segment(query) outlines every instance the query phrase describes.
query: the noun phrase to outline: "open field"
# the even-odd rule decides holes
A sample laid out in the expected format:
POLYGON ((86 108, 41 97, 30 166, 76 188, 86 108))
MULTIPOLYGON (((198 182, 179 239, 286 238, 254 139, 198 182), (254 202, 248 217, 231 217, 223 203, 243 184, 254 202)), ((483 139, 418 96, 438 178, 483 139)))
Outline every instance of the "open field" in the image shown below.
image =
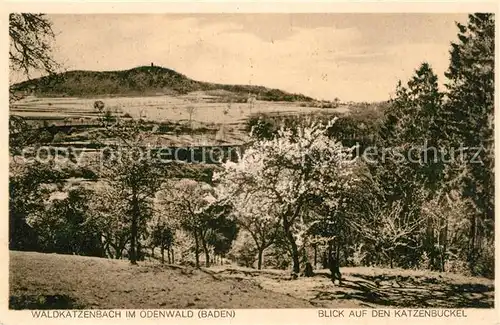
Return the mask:
POLYGON ((341 286, 334 286, 328 278, 326 270, 316 271, 316 276, 291 280, 289 272, 278 270, 258 270, 229 266, 221 266, 201 269, 148 262, 143 262, 134 267, 124 260, 112 260, 89 257, 10 251, 10 308, 229 308, 356 308, 397 307, 468 308, 493 308, 494 292, 494 280, 442 273, 394 269, 384 269, 363 267, 341 268, 346 282, 341 286))
MULTIPOLYGON (((27 97, 15 103, 10 109, 10 114, 22 116, 30 123, 60 126, 68 126, 86 129, 94 125, 99 114, 94 108, 94 102, 101 99, 105 104, 105 110, 109 110, 113 116, 139 118, 156 123, 169 124, 170 132, 165 132, 153 142, 157 145, 185 146, 219 144, 240 144, 248 141, 248 132, 245 128, 247 119, 251 116, 257 114, 274 114, 287 116, 291 115, 316 112, 343 112, 348 111, 347 105, 334 109, 325 109, 310 107, 302 107, 296 102, 270 102, 258 101, 253 104, 245 103, 231 103, 217 102, 212 98, 201 92, 196 92, 191 94, 176 96, 125 97, 87 98, 47 98, 27 97)), ((81 132, 73 135, 80 139, 81 132)))
MULTIPOLYGON (((213 102, 199 93, 177 96, 124 97, 94 98, 44 98, 28 97, 17 102, 11 109, 11 113, 29 118, 57 119, 72 118, 91 118, 95 116, 96 112, 93 105, 96 100, 102 100, 105 104, 105 108, 113 113, 128 114, 135 118, 143 117, 145 119, 159 122, 166 121, 189 121, 189 107, 194 109, 191 117, 193 121, 206 123, 229 124, 234 124, 246 119, 252 114, 261 113, 290 114, 314 112, 327 109, 308 107, 301 107, 299 102, 274 102, 256 101, 253 105, 248 103, 235 103, 213 102)), ((335 109, 336 111, 344 111, 348 108, 343 106, 335 109)), ((333 113, 334 109, 329 109, 333 113)))

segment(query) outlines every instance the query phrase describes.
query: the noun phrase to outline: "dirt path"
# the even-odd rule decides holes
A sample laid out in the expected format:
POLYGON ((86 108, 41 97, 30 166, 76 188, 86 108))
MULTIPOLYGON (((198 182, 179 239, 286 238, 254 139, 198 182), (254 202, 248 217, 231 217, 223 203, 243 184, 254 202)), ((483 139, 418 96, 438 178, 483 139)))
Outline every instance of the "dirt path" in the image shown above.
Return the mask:
POLYGON ((222 269, 213 271, 220 276, 251 279, 264 288, 276 292, 307 300, 316 307, 349 308, 363 307, 368 308, 372 307, 441 308, 494 308, 494 284, 493 280, 444 273, 412 271, 408 270, 393 270, 359 267, 361 268, 346 268, 342 270, 344 279, 342 285, 333 285, 326 270, 317 271, 315 277, 292 280, 285 272, 275 271, 256 271, 248 269, 222 269))

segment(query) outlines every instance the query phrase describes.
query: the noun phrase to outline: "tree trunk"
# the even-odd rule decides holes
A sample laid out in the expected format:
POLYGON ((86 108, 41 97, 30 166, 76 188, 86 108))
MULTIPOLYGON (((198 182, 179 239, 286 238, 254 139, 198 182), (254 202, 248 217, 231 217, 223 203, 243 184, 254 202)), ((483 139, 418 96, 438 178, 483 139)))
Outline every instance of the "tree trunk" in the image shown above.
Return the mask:
POLYGON ((155 247, 152 247, 151 250, 151 255, 153 259, 155 258, 155 254, 154 253, 155 247))
POLYGON ((475 263, 476 253, 475 254, 476 248, 477 222, 475 214, 474 213, 471 219, 470 232, 470 240, 469 245, 468 260, 470 268, 472 269, 475 263))
POLYGON ((210 266, 210 257, 208 249, 207 250, 206 246, 204 246, 205 256, 205 266, 208 267, 210 266))
POLYGON ((286 232, 286 236, 291 246, 292 259, 293 263, 293 272, 297 274, 301 273, 300 272, 300 268, 299 255, 298 248, 292 233, 291 233, 290 229, 286 229, 285 232, 286 232))
POLYGON ((171 264, 171 257, 170 250, 171 249, 167 248, 167 255, 168 263, 171 264))
POLYGON ((119 242, 119 244, 115 247, 117 247, 116 251, 119 252, 117 259, 121 259, 123 256, 123 252, 125 249, 126 244, 128 243, 128 239, 126 239, 124 240, 119 242))
MULTIPOLYGON (((290 244, 291 248, 291 252, 293 264, 293 271, 297 276, 300 272, 300 265, 298 248, 294 238, 293 235, 290 230, 291 224, 289 223, 288 216, 286 213, 284 216, 283 214, 283 226, 285 234, 290 244)), ((301 204, 297 204, 295 207, 292 217, 292 220, 297 217, 300 212, 301 206, 301 204)))
POLYGON ((347 266, 349 265, 348 254, 348 244, 346 243, 344 243, 343 249, 343 253, 344 265, 347 266))
POLYGON ((198 235, 195 229, 194 233, 195 241, 195 265, 198 269, 200 267, 199 260, 199 240, 198 235))
POLYGON ((258 266, 257 264, 258 270, 261 270, 262 266, 263 254, 264 249, 260 247, 258 247, 258 266))
POLYGON ((172 264, 176 263, 175 262, 174 255, 174 251, 172 247, 170 249, 171 252, 172 264))
POLYGON ((205 255, 205 266, 208 267, 210 266, 210 256, 206 241, 205 240, 202 235, 201 241, 202 239, 202 244, 205 255))
POLYGON ((140 242, 141 241, 137 241, 136 250, 136 260, 139 261, 143 260, 142 253, 142 246, 140 242))
POLYGON ((125 247, 125 245, 120 245, 116 246, 112 246, 115 251, 115 258, 117 259, 121 259, 123 256, 123 251, 125 247))
POLYGON ((164 247, 162 246, 160 247, 161 253, 161 263, 164 264, 164 247))
POLYGON ((444 235, 443 242, 443 246, 441 254, 441 272, 445 272, 445 268, 446 258, 445 260, 446 255, 448 238, 448 229, 449 223, 448 218, 446 218, 445 223, 444 235))
MULTIPOLYGON (((434 226, 431 219, 429 219, 427 223, 427 228, 426 249, 429 253, 428 258, 429 256, 429 263, 428 268, 431 270, 435 270, 435 254, 436 250, 435 245, 434 226)), ((438 227, 442 226, 441 225, 441 222, 440 221, 438 227)), ((440 228, 437 230, 440 231, 440 228)))
POLYGON ((313 245, 314 251, 314 269, 318 268, 317 267, 317 244, 315 244, 313 245))
POLYGON ((322 260, 322 268, 324 269, 328 269, 329 262, 328 261, 328 255, 327 250, 325 250, 323 251, 322 260))
POLYGON ((109 255, 110 251, 109 248, 109 244, 105 243, 103 244, 105 255, 106 253, 109 258, 111 255, 109 255))
POLYGON ((132 210, 131 233, 131 241, 130 254, 129 258, 132 265, 137 265, 137 253, 136 249, 138 230, 139 207, 138 204, 136 195, 135 190, 134 190, 132 194, 132 210))
POLYGON ((112 253, 110 247, 110 245, 109 244, 105 244, 105 250, 107 255, 111 258, 115 258, 116 254, 116 251, 115 254, 112 253))

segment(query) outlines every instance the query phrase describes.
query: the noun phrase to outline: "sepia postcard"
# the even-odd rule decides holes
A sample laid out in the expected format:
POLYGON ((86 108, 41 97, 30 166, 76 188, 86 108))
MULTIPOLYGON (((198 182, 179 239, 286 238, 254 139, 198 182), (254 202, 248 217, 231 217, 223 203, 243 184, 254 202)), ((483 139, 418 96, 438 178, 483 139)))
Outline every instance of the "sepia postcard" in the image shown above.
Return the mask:
POLYGON ((5 122, 3 171, 4 219, 2 235, 2 308, 0 325, 74 323, 188 323, 199 322, 247 324, 352 323, 469 323, 500 324, 495 302, 495 103, 496 13, 499 5, 492 3, 287 3, 148 3, 68 4, 2 3, 2 30, 7 39, 1 43, 5 54, 3 93, 5 122))

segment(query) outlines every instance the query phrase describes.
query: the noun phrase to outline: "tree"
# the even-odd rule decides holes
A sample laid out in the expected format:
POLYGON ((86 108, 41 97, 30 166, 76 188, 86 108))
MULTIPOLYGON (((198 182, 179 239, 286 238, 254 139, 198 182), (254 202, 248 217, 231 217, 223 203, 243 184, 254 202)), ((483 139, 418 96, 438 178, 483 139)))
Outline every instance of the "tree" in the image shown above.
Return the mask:
POLYGON ((456 24, 459 30, 458 37, 458 42, 452 44, 452 48, 450 52, 450 65, 446 75, 449 81, 447 85, 448 91, 448 101, 445 107, 446 111, 443 118, 447 120, 444 130, 445 138, 451 146, 462 146, 470 149, 469 158, 478 151, 476 162, 468 162, 467 167, 467 172, 462 179, 461 191, 465 198, 471 200, 470 209, 469 253, 467 257, 472 268, 484 245, 481 244, 483 238, 489 236, 491 246, 494 229, 494 124, 494 72, 495 50, 495 14, 478 13, 469 15, 468 25, 456 24))
POLYGON ((32 227, 29 222, 30 217, 43 212, 44 208, 44 203, 50 195, 51 190, 44 185, 52 183, 59 184, 63 180, 60 174, 52 169, 51 163, 45 164, 36 161, 16 163, 15 159, 12 159, 9 168, 9 249, 14 250, 38 250, 39 248, 36 231, 32 227))
POLYGON ((66 197, 52 199, 45 211, 41 211, 34 218, 30 218, 30 222, 36 231, 38 235, 41 251, 62 254, 71 254, 104 257, 104 250, 101 241, 101 234, 99 230, 89 217, 89 198, 91 194, 89 190, 79 187, 68 189, 66 197))
POLYGON ((224 170, 213 177, 225 188, 225 192, 235 195, 241 192, 247 192, 249 196, 257 193, 259 197, 266 197, 272 204, 279 222, 290 245, 292 254, 293 270, 297 275, 300 271, 299 247, 303 241, 310 220, 308 210, 319 204, 333 207, 337 206, 339 193, 347 188, 352 175, 353 160, 350 151, 343 147, 341 143, 327 136, 326 132, 331 125, 314 124, 296 129, 286 129, 282 127, 274 138, 257 140, 250 144, 239 161, 235 163, 229 161, 224 164, 224 170))
MULTIPOLYGON (((405 221, 405 225, 399 224, 399 229, 413 229, 410 225, 419 224, 423 228, 427 228, 427 232, 420 232, 418 246, 423 249, 407 249, 405 254, 410 256, 400 256, 399 261, 402 267, 408 264, 402 260, 417 260, 424 253, 431 257, 431 266, 437 253, 436 248, 436 228, 443 228, 443 219, 438 222, 433 218, 428 218, 425 223, 421 223, 422 215, 422 206, 428 201, 444 193, 446 171, 454 166, 455 162, 445 156, 444 143, 441 139, 442 124, 446 122, 441 119, 443 112, 443 95, 438 88, 438 79, 429 64, 423 62, 405 86, 399 81, 396 92, 396 96, 391 102, 385 113, 385 119, 380 132, 381 143, 385 146, 377 164, 370 168, 382 189, 382 206, 386 206, 390 210, 394 205, 400 214, 395 220, 405 221)), ((380 233, 387 233, 387 228, 381 226, 380 233)))
POLYGON ((191 106, 186 107, 187 112, 189 116, 189 124, 192 131, 193 126, 192 119, 192 115, 194 114, 195 110, 196 110, 194 106, 190 105, 191 106))
POLYGON ((9 54, 10 70, 19 71, 29 78, 33 71, 40 71, 51 74, 59 68, 59 64, 53 59, 52 44, 55 38, 51 21, 47 18, 45 14, 15 13, 9 14, 9 29, 10 43, 9 54))
POLYGON ((385 127, 383 128, 382 136, 387 145, 399 145, 404 143, 421 144, 427 141, 432 145, 436 145, 435 140, 439 139, 440 126, 436 118, 442 107, 443 94, 438 90, 438 79, 431 67, 428 63, 424 62, 415 72, 415 73, 404 87, 400 81, 397 86, 395 98, 391 100, 391 104, 385 113, 386 115, 385 127))
POLYGON ((30 147, 35 150, 40 146, 51 141, 53 137, 45 128, 34 127, 27 122, 26 119, 20 116, 12 115, 9 118, 9 152, 12 156, 21 155, 26 147, 30 147))
MULTIPOLYGON (((9 15, 9 34, 10 38, 9 57, 9 66, 11 73, 19 73, 29 79, 32 73, 36 71, 40 71, 47 74, 54 74, 60 67, 58 63, 53 59, 52 46, 55 37, 50 20, 43 14, 13 13, 9 15)), ((20 116, 10 116, 9 121, 9 149, 12 154, 19 154, 24 147, 42 142, 42 134, 43 130, 35 129, 30 125, 20 116)), ((13 102, 22 98, 21 94, 17 93, 12 85, 9 86, 9 103, 13 102)))
POLYGON ((147 221, 153 216, 153 202, 156 193, 167 174, 162 167, 151 157, 147 147, 147 139, 152 133, 142 121, 116 119, 113 123, 105 118, 102 119, 103 127, 96 140, 105 145, 110 145, 104 141, 111 139, 115 140, 114 144, 108 147, 115 150, 105 151, 106 155, 98 157, 103 179, 116 191, 117 196, 124 205, 124 216, 130 223, 130 250, 129 257, 131 264, 137 264, 139 239, 146 229, 147 221))
POLYGON ((251 237, 249 233, 244 230, 239 232, 238 236, 233 244, 229 253, 229 257, 232 261, 237 263, 237 265, 247 267, 253 267, 256 259, 256 247, 253 245, 254 241, 251 237))
POLYGON ((100 231, 102 237, 104 249, 108 257, 121 259, 126 246, 130 244, 131 237, 130 232, 130 222, 127 217, 127 201, 123 200, 118 189, 105 182, 101 186, 97 187, 91 197, 89 205, 89 209, 91 221, 100 231))
MULTIPOLYGON (((208 229, 206 226, 206 216, 205 211, 215 199, 213 196, 213 188, 208 184, 189 179, 182 179, 178 180, 170 180, 163 184, 162 190, 159 194, 161 204, 165 207, 166 211, 170 213, 185 230, 189 232, 194 239, 195 243, 195 259, 196 267, 200 267, 199 257, 200 247, 205 247, 206 238, 205 233, 208 229)), ((206 265, 210 262, 206 260, 206 265)))
POLYGON ((246 192, 242 192, 231 196, 230 200, 238 225, 249 233, 256 246, 258 255, 258 260, 257 268, 261 270, 264 250, 272 245, 276 237, 276 233, 280 226, 278 217, 274 208, 273 202, 264 197, 260 197, 258 193, 250 194, 246 192))
POLYGON ((413 250, 418 249, 419 241, 419 234, 423 220, 420 216, 414 216, 410 213, 403 213, 403 202, 393 202, 392 204, 386 205, 379 210, 373 217, 372 224, 366 225, 365 232, 365 236, 375 249, 378 254, 382 253, 389 262, 390 267, 393 268, 393 263, 398 253, 408 250, 413 250))
POLYGON ((165 261, 164 255, 164 251, 167 250, 168 263, 172 263, 173 259, 173 254, 171 254, 171 250, 174 242, 174 232, 171 226, 162 218, 158 218, 153 225, 152 230, 150 235, 151 239, 152 255, 154 257, 154 247, 160 247, 161 257, 161 263, 163 264, 165 261))
POLYGON ((233 207, 218 199, 210 204, 204 213, 205 217, 205 222, 203 235, 204 239, 204 248, 207 261, 208 259, 208 252, 207 248, 209 247, 213 248, 214 259, 218 256, 222 258, 231 248, 233 242, 237 237, 239 230, 238 225, 232 216, 233 207))
MULTIPOLYGON (((22 162, 18 164, 14 159, 9 166, 10 173, 9 178, 9 249, 39 249, 35 231, 26 221, 29 215, 40 211, 43 207, 43 201, 48 193, 42 184, 60 180, 58 176, 50 170, 50 166, 37 163, 28 163, 22 162)), ((19 73, 29 79, 32 72, 40 71, 51 74, 55 72, 59 66, 52 57, 52 50, 51 43, 55 39, 51 23, 44 14, 24 14, 11 13, 9 17, 9 35, 10 39, 9 56, 9 66, 12 73, 19 73)), ((9 116, 9 152, 13 155, 19 155, 26 146, 39 144, 47 140, 46 133, 43 129, 35 129, 19 116, 9 116)), ((14 102, 22 97, 10 85, 9 90, 9 103, 14 102)))
MULTIPOLYGON (((429 231, 432 231, 433 243, 433 251, 425 250, 430 253, 427 268, 442 271, 440 272, 450 271, 446 264, 451 261, 455 265, 465 265, 468 248, 468 243, 469 227, 467 215, 468 211, 467 201, 456 191, 452 191, 427 202, 422 206, 423 214, 428 224, 429 220, 432 224, 431 228, 427 227, 425 230, 427 237, 429 231)), ((490 277, 493 268, 488 272, 482 274, 490 277)), ((464 267, 460 271, 464 271, 464 267)))

